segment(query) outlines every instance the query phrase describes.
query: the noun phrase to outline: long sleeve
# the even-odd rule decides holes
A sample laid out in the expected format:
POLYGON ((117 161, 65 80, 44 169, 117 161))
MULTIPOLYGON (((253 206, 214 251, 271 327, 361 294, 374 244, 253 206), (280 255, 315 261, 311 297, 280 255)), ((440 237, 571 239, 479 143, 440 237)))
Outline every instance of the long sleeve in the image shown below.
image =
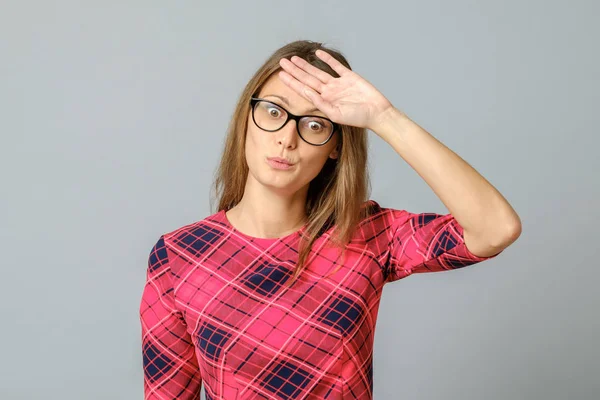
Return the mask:
POLYGON ((143 291, 140 307, 140 319, 142 331, 142 345, 144 385, 144 400, 189 399, 198 399, 200 394, 201 378, 193 344, 182 315, 175 307, 172 283, 172 275, 163 234, 153 247, 149 255, 146 281, 143 291))

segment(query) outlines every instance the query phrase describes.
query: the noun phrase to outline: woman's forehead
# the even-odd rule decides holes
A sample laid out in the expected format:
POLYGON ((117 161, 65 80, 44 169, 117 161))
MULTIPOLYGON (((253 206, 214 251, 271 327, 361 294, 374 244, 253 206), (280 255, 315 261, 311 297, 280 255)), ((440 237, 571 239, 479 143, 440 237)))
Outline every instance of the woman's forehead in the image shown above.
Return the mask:
POLYGON ((289 87, 275 74, 265 83, 259 94, 259 97, 272 99, 286 107, 290 112, 300 114, 317 114, 325 116, 325 114, 316 108, 314 104, 298 94, 295 90, 289 87))

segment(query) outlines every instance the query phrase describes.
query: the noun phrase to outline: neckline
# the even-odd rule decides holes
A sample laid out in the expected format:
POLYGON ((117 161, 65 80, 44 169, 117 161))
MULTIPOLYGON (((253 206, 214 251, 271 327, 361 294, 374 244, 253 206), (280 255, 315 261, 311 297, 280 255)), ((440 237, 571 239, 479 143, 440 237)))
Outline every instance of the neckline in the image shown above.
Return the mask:
POLYGON ((242 232, 235 228, 227 216, 226 213, 227 210, 221 210, 220 212, 222 220, 231 231, 235 233, 239 236, 244 238, 249 241, 257 243, 270 244, 274 243, 278 241, 284 241, 299 235, 306 230, 307 224, 305 224, 299 229, 287 235, 279 237, 269 238, 265 238, 252 236, 242 232))

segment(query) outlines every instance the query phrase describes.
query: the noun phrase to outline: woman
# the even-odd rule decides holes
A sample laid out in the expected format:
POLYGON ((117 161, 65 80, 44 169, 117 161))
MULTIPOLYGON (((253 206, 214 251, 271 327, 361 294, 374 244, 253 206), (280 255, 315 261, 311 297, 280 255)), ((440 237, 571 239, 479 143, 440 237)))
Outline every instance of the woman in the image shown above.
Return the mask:
POLYGON ((350 69, 347 60, 338 52, 311 41, 295 41, 276 51, 250 80, 241 96, 232 119, 215 185, 219 204, 215 214, 160 236, 150 254, 146 282, 140 307, 142 330, 145 399, 196 399, 203 380, 207 399, 371 399, 373 391, 372 363, 374 331, 383 285, 417 273, 457 269, 495 257, 520 235, 520 218, 499 192, 463 160, 393 106, 376 88, 350 69), (367 128, 382 138, 423 178, 452 213, 448 214, 416 213, 383 207, 368 198, 367 153, 367 128))

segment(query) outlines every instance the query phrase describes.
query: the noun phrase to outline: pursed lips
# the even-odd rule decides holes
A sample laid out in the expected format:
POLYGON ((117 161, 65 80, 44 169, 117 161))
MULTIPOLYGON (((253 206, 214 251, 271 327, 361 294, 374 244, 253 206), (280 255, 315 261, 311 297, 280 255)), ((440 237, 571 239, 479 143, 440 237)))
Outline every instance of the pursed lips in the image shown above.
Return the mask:
POLYGON ((280 163, 286 164, 292 166, 290 165, 294 165, 294 163, 286 159, 278 157, 269 157, 268 160, 274 161, 280 163))
POLYGON ((294 165, 294 163, 292 163, 288 160, 283 158, 277 157, 270 157, 266 159, 266 161, 271 167, 272 168, 279 170, 286 170, 291 169, 294 165))

